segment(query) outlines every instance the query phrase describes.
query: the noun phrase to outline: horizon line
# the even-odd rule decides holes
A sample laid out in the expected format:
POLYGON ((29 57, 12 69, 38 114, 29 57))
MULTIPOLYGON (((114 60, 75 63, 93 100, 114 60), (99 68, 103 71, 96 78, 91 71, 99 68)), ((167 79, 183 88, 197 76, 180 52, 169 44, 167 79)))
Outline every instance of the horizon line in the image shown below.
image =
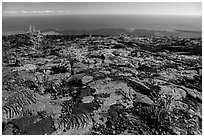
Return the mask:
POLYGON ((193 16, 202 17, 202 13, 201 15, 197 14, 156 14, 140 13, 71 13, 67 14, 28 14, 30 15, 26 14, 16 15, 17 14, 13 15, 15 14, 10 15, 12 14, 8 15, 2 14, 2 17, 24 17, 39 16, 63 16, 78 15, 144 15, 159 16, 193 16))

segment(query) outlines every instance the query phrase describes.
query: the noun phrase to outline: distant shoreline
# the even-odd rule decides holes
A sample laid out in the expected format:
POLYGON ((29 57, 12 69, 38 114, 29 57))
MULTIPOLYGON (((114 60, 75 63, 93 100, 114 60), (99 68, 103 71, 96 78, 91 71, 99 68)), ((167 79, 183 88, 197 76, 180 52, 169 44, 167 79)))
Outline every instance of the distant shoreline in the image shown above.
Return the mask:
POLYGON ((2 35, 5 36, 13 35, 18 34, 23 34, 27 32, 25 31, 26 32, 22 31, 17 31, 3 32, 2 30, 2 35))
MULTIPOLYGON (((79 34, 86 35, 92 34, 107 35, 114 35, 121 34, 136 35, 155 35, 162 36, 162 35, 166 36, 173 35, 183 37, 202 37, 202 31, 190 30, 161 30, 145 29, 127 28, 126 29, 118 28, 103 28, 99 29, 92 29, 68 30, 56 30, 52 29, 42 30, 42 33, 46 35, 81 35, 79 34)), ((12 31, 10 32, 2 32, 2 35, 5 36, 13 35, 18 34, 24 34, 27 32, 25 31, 12 31)))

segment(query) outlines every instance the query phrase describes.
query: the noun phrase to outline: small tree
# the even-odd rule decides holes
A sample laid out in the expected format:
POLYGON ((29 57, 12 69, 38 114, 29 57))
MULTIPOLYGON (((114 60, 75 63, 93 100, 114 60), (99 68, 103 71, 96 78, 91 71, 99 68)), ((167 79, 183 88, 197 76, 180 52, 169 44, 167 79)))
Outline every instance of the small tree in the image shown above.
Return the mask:
POLYGON ((75 48, 72 46, 70 47, 69 47, 66 49, 62 51, 62 57, 67 60, 69 61, 70 65, 71 69, 70 67, 71 71, 71 75, 75 74, 74 73, 74 64, 81 61, 83 59, 82 52, 80 49, 75 48))

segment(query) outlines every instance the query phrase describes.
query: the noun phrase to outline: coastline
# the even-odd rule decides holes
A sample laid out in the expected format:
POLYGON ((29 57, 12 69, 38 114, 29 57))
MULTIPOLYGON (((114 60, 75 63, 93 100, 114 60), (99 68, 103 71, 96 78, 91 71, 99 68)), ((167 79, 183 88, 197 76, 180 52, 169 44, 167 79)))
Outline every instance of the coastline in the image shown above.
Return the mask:
POLYGON ((6 36, 20 34, 25 34, 27 32, 25 31, 5 31, 7 32, 2 31, 2 36, 6 36))
MULTIPOLYGON (((150 35, 159 36, 172 36, 185 38, 196 37, 202 37, 202 29, 201 31, 183 30, 164 30, 146 29, 140 28, 142 29, 136 28, 103 28, 99 29, 85 29, 75 30, 77 29, 69 30, 70 29, 66 30, 67 29, 62 30, 50 29, 42 30, 42 34, 45 35, 81 35, 79 34, 86 35, 92 34, 97 35, 108 35, 115 36, 119 34, 125 34, 135 36, 152 36, 150 35)), ((4 32, 3 30, 2 35, 2 36, 6 36, 18 34, 24 34, 27 32, 25 31, 8 31, 4 32)))

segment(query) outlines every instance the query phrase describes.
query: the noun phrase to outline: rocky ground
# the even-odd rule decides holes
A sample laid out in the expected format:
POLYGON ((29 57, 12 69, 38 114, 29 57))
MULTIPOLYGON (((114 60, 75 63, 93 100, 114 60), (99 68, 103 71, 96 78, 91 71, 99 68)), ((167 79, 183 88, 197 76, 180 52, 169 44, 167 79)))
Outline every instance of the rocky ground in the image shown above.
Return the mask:
POLYGON ((41 135, 50 134, 54 135, 73 134, 84 134, 105 135, 120 134, 125 135, 180 134, 184 135, 189 134, 202 134, 202 38, 155 37, 157 36, 142 37, 120 36, 68 36, 58 35, 46 36, 34 36, 19 34, 20 35, 3 36, 2 41, 2 56, 3 60, 2 67, 2 113, 3 134, 14 134, 41 135))

